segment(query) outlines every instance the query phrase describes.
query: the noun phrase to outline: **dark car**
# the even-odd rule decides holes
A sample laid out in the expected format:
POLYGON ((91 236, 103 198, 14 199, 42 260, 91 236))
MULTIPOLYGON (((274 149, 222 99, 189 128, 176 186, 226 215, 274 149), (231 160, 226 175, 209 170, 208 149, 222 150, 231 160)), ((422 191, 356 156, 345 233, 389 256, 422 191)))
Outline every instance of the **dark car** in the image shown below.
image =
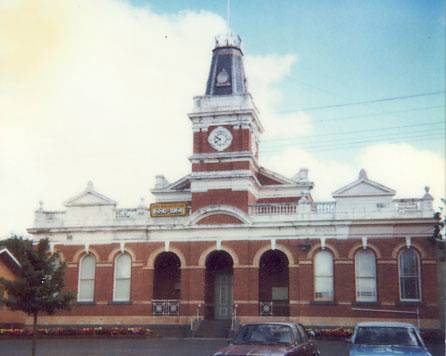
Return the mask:
POLYGON ((391 322, 364 322, 356 325, 352 338, 349 356, 371 356, 375 355, 386 356, 398 355, 415 356, 431 356, 426 347, 417 329, 411 323, 391 322))
POLYGON ((247 355, 270 356, 318 356, 319 352, 316 346, 310 338, 302 325, 291 323, 268 322, 264 323, 257 323, 247 324, 242 327, 237 335, 233 340, 230 345, 215 353, 214 356, 242 356, 247 355))

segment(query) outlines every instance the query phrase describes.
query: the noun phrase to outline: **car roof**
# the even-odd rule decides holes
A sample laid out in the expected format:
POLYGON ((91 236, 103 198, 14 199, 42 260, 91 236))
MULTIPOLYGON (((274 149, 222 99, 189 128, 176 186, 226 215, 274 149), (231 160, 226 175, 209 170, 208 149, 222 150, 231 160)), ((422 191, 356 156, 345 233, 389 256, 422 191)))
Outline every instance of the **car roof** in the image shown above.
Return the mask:
POLYGON ((374 321, 376 322, 361 322, 357 324, 356 323, 356 327, 393 327, 416 328, 413 324, 405 322, 396 322, 382 321, 384 322, 378 321, 374 321))

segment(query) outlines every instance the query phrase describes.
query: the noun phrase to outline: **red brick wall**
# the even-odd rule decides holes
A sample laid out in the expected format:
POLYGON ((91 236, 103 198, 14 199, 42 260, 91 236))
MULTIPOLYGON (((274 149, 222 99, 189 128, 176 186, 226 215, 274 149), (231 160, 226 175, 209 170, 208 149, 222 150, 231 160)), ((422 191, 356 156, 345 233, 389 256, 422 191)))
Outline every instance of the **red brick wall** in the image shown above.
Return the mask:
MULTIPOLYGON (((250 150, 250 129, 234 129, 232 125, 222 125, 232 133, 233 139, 231 146, 225 150, 226 152, 245 151, 250 150)), ((211 133, 217 126, 209 126, 208 131, 201 131, 193 133, 193 153, 207 153, 216 152, 216 150, 211 147, 208 141, 208 137, 211 133)))
MULTIPOLYGON (((277 241, 278 249, 286 248, 292 256, 287 277, 280 281, 280 285, 287 279, 289 284, 290 316, 306 318, 318 318, 330 316, 341 318, 359 318, 367 316, 372 318, 395 319, 395 314, 388 313, 374 314, 361 313, 351 309, 357 305, 355 295, 354 250, 362 244, 359 239, 351 240, 340 240, 326 239, 327 249, 334 251, 334 303, 315 303, 313 287, 313 257, 318 248, 319 240, 289 240, 277 241)), ((72 311, 59 313, 59 315, 84 316, 122 316, 151 315, 151 301, 153 293, 154 271, 146 264, 151 254, 164 245, 162 243, 147 242, 143 243, 128 243, 124 246, 137 258, 133 261, 132 276, 132 304, 120 305, 111 303, 113 286, 113 262, 108 260, 110 253, 119 247, 118 244, 100 245, 89 246, 99 256, 96 272, 95 303, 90 305, 75 305, 72 311)), ((233 295, 234 302, 239 304, 238 311, 240 316, 258 317, 258 300, 264 298, 265 291, 258 285, 264 283, 267 291, 275 282, 274 278, 269 279, 260 273, 258 266, 252 264, 258 250, 270 246, 270 241, 242 240, 244 241, 223 241, 221 248, 237 255, 239 265, 235 265, 233 271, 234 290, 233 295)), ((404 237, 397 238, 369 239, 369 244, 377 253, 377 281, 378 301, 372 308, 413 311, 415 306, 400 302, 397 258, 394 251, 398 246, 404 247, 404 237)), ((183 315, 194 315, 197 306, 205 301, 206 272, 205 267, 199 265, 200 256, 215 246, 215 242, 206 241, 198 242, 171 242, 171 250, 179 250, 184 257, 187 268, 181 268, 181 310, 183 315)), ((435 249, 423 238, 412 238, 413 245, 421 250, 422 301, 418 304, 422 319, 438 319, 435 249)), ((62 253, 68 263, 66 274, 67 288, 77 292, 78 260, 72 261, 83 250, 84 246, 56 246, 62 253)), ((208 303, 214 291, 208 280, 208 303)), ((399 315, 400 318, 413 318, 412 315, 399 315)))
POLYGON ((248 211, 249 197, 249 193, 242 191, 233 191, 230 189, 218 189, 212 190, 212 189, 207 192, 200 192, 192 193, 192 212, 194 212, 200 208, 205 207, 211 205, 228 205, 233 206, 241 210, 246 212, 248 211))

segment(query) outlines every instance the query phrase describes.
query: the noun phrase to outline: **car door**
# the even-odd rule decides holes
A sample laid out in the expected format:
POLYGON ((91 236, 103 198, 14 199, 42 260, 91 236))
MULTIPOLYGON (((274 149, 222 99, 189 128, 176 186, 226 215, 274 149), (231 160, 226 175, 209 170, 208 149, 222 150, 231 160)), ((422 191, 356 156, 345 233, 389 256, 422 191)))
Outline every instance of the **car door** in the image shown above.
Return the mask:
POLYGON ((308 345, 307 345, 302 337, 302 335, 297 326, 298 325, 293 325, 292 329, 293 331, 295 341, 293 351, 292 353, 287 353, 291 356, 304 356, 311 355, 311 352, 309 355, 308 350, 308 345))
POLYGON ((307 333, 304 327, 300 324, 296 324, 296 328, 300 336, 300 337, 302 343, 302 347, 301 348, 303 353, 298 355, 309 356, 313 356, 317 355, 317 349, 315 345, 311 339, 309 338, 307 333))

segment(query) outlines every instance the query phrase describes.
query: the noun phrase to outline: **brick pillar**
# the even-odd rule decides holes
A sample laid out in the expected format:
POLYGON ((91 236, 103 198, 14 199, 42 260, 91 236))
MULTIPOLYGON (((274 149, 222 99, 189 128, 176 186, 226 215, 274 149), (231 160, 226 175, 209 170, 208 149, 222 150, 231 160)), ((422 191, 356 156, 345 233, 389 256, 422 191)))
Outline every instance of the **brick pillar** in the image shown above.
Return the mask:
POLYGON ((154 273, 154 269, 150 269, 142 268, 141 271, 141 283, 138 287, 137 286, 139 299, 145 301, 152 301, 153 291, 154 273))
POLYGON ((383 264, 379 259, 377 262, 377 283, 378 301, 381 303, 395 303, 399 302, 399 284, 398 267, 395 259, 391 261, 387 260, 383 264))
POLYGON ((237 314, 243 316, 257 316, 258 312, 259 272, 258 267, 253 266, 246 268, 234 268, 233 285, 233 302, 238 305, 237 314))
POLYGON ((113 300, 113 290, 114 278, 113 267, 112 263, 99 263, 96 265, 95 278, 95 289, 94 298, 95 302, 104 301, 108 302, 113 300))
POLYGON ((73 292, 77 299, 78 285, 78 266, 74 264, 69 264, 65 270, 65 290, 68 290, 73 292))
POLYGON ((144 270, 139 266, 137 267, 132 267, 131 284, 131 300, 134 301, 142 301, 146 300, 144 290, 146 286, 147 282, 144 277, 144 270))
POLYGON ((299 272, 300 274, 299 265, 289 266, 289 299, 290 303, 289 304, 289 316, 295 316, 299 315, 299 304, 296 303, 300 300, 300 277, 299 272))
POLYGON ((355 302, 355 285, 354 266, 352 261, 339 260, 335 261, 334 270, 334 298, 336 302, 355 302))
POLYGON ((198 304, 201 304, 200 314, 203 318, 204 309, 205 291, 205 267, 190 267, 186 269, 181 268, 181 314, 191 316, 195 315, 198 304))
POLYGON ((299 288, 300 301, 309 302, 314 300, 314 284, 313 265, 310 260, 302 260, 299 265, 298 273, 299 277, 299 281, 298 290, 299 288))

